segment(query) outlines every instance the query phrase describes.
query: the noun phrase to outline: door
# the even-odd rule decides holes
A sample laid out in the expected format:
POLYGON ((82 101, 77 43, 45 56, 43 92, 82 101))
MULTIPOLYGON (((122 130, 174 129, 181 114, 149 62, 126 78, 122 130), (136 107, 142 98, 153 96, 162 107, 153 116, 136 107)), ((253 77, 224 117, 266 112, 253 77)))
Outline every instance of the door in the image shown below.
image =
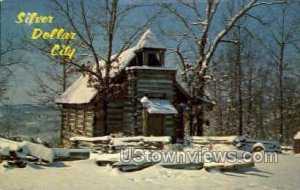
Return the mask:
POLYGON ((148 135, 159 136, 163 136, 164 134, 164 116, 161 114, 149 114, 148 117, 148 135))

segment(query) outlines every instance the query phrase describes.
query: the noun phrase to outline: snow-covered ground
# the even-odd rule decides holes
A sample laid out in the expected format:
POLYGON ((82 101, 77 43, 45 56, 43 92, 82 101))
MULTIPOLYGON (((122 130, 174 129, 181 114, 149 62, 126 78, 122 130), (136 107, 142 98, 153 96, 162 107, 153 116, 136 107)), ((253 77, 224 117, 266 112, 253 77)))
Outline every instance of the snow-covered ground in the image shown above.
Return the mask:
POLYGON ((65 190, 84 189, 88 190, 93 189, 139 189, 207 189, 258 189, 262 190, 267 189, 299 189, 300 185, 300 155, 279 155, 279 163, 257 163, 255 168, 245 169, 238 172, 208 172, 204 170, 181 170, 165 169, 158 165, 140 171, 129 173, 123 173, 110 167, 100 167, 95 164, 93 160, 87 160, 68 162, 52 163, 52 165, 45 167, 30 164, 24 169, 18 168, 10 169, 6 169, 0 163, 0 190, 21 190, 60 189, 65 190))

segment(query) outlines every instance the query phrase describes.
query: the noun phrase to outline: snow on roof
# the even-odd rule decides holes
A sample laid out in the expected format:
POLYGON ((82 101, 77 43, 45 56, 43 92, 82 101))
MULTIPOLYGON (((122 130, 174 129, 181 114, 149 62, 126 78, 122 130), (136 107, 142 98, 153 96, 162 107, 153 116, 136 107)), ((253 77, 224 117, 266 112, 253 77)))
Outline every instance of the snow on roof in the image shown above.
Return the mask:
POLYGON ((149 29, 142 35, 142 36, 138 42, 136 46, 138 48, 136 49, 147 48, 153 48, 166 49, 166 47, 162 45, 158 39, 156 37, 153 32, 149 29))
MULTIPOLYGON (((133 47, 122 52, 118 57, 111 65, 110 76, 114 77, 121 71, 128 66, 128 64, 132 61, 135 56, 135 50, 142 48, 157 48, 159 49, 164 48, 149 28, 142 36, 137 45, 133 47)), ((96 89, 92 88, 93 87, 88 87, 88 82, 89 76, 85 75, 84 77, 83 75, 78 79, 59 97, 54 102, 59 103, 78 104, 89 103, 97 93, 96 89)), ((105 63, 103 60, 99 62, 100 67, 104 67, 105 63)), ((112 55, 112 60, 118 55, 112 55)), ((157 68, 160 69, 168 69, 166 68, 157 68)), ((147 68, 141 67, 145 70, 147 68)))
POLYGON ((294 135, 294 140, 300 140, 300 132, 299 130, 295 136, 294 135))
POLYGON ((170 101, 162 99, 149 99, 144 97, 141 99, 141 103, 143 103, 143 106, 146 107, 149 114, 176 114, 178 113, 176 109, 171 103, 170 101))
MULTIPOLYGON (((136 47, 132 47, 132 48, 126 50, 122 52, 116 60, 117 61, 112 62, 111 65, 110 73, 110 77, 114 77, 121 71, 126 67, 128 66, 131 61, 132 61, 135 56, 135 53, 136 47)), ((102 59, 102 61, 100 61, 99 65, 104 68, 105 63, 102 59)), ((115 53, 112 57, 113 60, 117 55, 115 53)), ((103 72, 105 75, 104 70, 104 69, 103 68, 103 72)))
MULTIPOLYGON (((92 99, 97 93, 96 89, 92 87, 88 87, 88 83, 89 77, 88 75, 83 75, 73 83, 55 102, 57 103, 61 103, 78 104, 89 103, 92 99)), ((121 53, 117 59, 111 65, 110 76, 113 77, 120 71, 124 69, 130 62, 134 57, 135 56, 134 51, 135 51, 135 47, 133 47, 121 53)), ((104 61, 100 61, 99 66, 103 67, 105 63, 104 61)), ((113 55, 112 58, 113 58, 117 55, 113 55)))
POLYGON ((89 103, 91 100, 97 93, 96 89, 92 87, 88 87, 88 82, 89 76, 87 75, 83 75, 75 81, 60 97, 55 100, 56 103, 61 103, 78 104, 89 103))

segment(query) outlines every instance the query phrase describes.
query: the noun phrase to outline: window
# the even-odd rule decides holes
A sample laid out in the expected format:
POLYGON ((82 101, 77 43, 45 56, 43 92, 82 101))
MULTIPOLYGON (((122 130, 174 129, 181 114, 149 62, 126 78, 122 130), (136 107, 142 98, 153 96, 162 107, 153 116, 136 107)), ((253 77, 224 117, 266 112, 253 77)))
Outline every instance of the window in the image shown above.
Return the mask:
POLYGON ((148 65, 151 66, 161 66, 160 60, 160 56, 159 53, 149 53, 148 56, 148 65))

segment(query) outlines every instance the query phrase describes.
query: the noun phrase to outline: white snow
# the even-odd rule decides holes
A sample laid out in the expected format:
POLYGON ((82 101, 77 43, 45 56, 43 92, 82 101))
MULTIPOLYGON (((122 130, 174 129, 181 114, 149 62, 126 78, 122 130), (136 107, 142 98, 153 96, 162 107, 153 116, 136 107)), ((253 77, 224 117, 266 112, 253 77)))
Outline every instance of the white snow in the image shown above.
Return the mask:
POLYGON ((142 35, 142 36, 138 42, 136 46, 138 49, 145 48, 153 48, 166 49, 166 47, 160 43, 160 42, 156 37, 153 32, 149 29, 142 35))
POLYGON ((143 103, 143 106, 147 108, 147 112, 150 114, 178 114, 178 113, 176 109, 170 102, 170 101, 162 99, 151 99, 143 97, 141 100, 141 103, 143 103))
POLYGON ((89 137, 79 136, 75 136, 77 137, 72 137, 71 136, 70 141, 85 141, 89 142, 100 141, 107 141, 111 140, 112 137, 108 136, 94 137, 89 137))
POLYGON ((89 77, 88 75, 83 75, 75 81, 60 97, 55 100, 56 103, 68 103, 81 104, 90 102, 94 97, 97 93, 96 89, 92 87, 88 87, 88 83, 89 77))
POLYGON ((8 150, 15 151, 19 150, 19 143, 15 141, 7 140, 9 139, 0 138, 0 149, 2 149, 6 147, 10 149, 8 150))
POLYGON ((146 142, 157 142, 170 143, 172 139, 171 138, 170 136, 151 136, 149 137, 143 137, 143 140, 146 142))
MULTIPOLYGON (((128 66, 128 65, 135 56, 135 52, 137 49, 136 47, 132 47, 132 48, 126 50, 121 53, 115 61, 111 63, 110 76, 110 77, 114 77, 121 71, 126 67, 128 66)), ((105 76, 105 63, 102 59, 99 64, 102 69, 102 72, 105 76)), ((115 54, 111 56, 113 60, 117 55, 118 54, 115 54)))
POLYGON ((300 132, 299 130, 295 136, 294 135, 294 140, 300 140, 300 132))
POLYGON ((0 155, 7 156, 11 155, 10 154, 10 150, 8 146, 3 146, 5 147, 1 147, 0 151, 0 155))
POLYGON ((187 189, 191 190, 202 189, 213 190, 240 189, 255 190, 284 189, 291 190, 298 189, 300 185, 299 175, 300 171, 300 157, 292 155, 279 155, 279 163, 256 163, 255 168, 245 169, 235 172, 207 172, 204 170, 181 170, 167 169, 157 165, 145 169, 140 171, 128 173, 123 173, 110 167, 98 167, 93 160, 85 160, 79 161, 58 163, 56 168, 55 163, 52 167, 34 166, 28 166, 23 169, 18 168, 5 170, 3 168, 3 162, 0 166, 0 189, 19 190, 61 189, 65 190, 82 189, 94 190, 103 189, 122 189, 125 187, 132 190, 149 189, 172 189, 176 190, 187 189))
POLYGON ((45 160, 51 162, 54 160, 54 156, 55 156, 53 149, 48 148, 42 145, 32 143, 24 141, 20 144, 21 149, 22 147, 22 152, 27 155, 31 155, 37 157, 37 158, 45 160))
POLYGON ((120 155, 119 153, 111 154, 107 154, 101 153, 103 154, 95 153, 91 153, 90 155, 90 159, 98 161, 120 161, 120 155))
POLYGON ((167 136, 162 136, 156 137, 152 136, 148 137, 141 136, 137 136, 135 137, 131 137, 113 138, 112 141, 112 145, 117 146, 139 146, 143 144, 143 142, 155 142, 170 143, 171 141, 171 137, 167 136))
POLYGON ((127 142, 121 141, 117 139, 114 139, 113 142, 113 146, 117 146, 130 147, 141 146, 144 144, 141 142, 127 142))
POLYGON ((214 141, 227 142, 233 142, 239 137, 237 136, 194 136, 190 137, 185 137, 193 141, 204 142, 214 141))

